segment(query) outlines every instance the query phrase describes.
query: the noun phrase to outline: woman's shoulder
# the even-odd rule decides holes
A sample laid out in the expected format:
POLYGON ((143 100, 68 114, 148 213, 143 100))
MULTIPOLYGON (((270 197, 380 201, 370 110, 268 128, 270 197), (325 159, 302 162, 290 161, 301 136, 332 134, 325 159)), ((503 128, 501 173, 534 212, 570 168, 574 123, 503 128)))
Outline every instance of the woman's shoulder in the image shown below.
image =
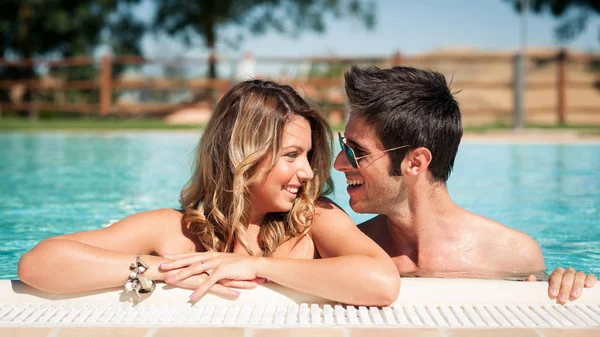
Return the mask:
POLYGON ((317 214, 325 212, 331 212, 336 213, 341 212, 345 214, 347 213, 339 206, 339 205, 329 198, 327 197, 319 197, 315 202, 315 210, 317 214))
POLYGON ((128 217, 127 220, 138 222, 142 222, 146 224, 146 225, 153 224, 160 226, 164 226, 166 224, 180 224, 183 216, 182 212, 178 210, 170 208, 163 208, 141 212, 128 217))
POLYGON ((176 209, 168 208, 163 208, 140 213, 138 221, 143 222, 149 227, 154 229, 147 228, 160 237, 159 243, 157 244, 156 253, 160 254, 169 253, 184 253, 196 251, 196 245, 192 235, 183 227, 182 222, 184 212, 176 209))
POLYGON ((332 200, 326 197, 322 197, 317 199, 315 203, 315 214, 316 216, 313 225, 326 224, 334 221, 337 223, 346 222, 350 223, 354 225, 351 219, 347 213, 337 204, 332 200))

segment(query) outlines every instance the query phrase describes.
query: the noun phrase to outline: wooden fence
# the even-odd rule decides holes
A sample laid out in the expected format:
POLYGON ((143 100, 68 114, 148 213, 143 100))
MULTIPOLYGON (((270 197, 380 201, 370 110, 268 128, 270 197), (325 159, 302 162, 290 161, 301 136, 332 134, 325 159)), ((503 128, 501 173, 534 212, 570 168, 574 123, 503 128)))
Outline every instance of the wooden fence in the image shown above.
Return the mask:
MULTIPOLYGON (((27 111, 34 117, 42 110, 66 111, 104 116, 113 115, 162 116, 197 103, 198 98, 174 102, 119 101, 119 92, 160 92, 187 91, 192 94, 206 93, 198 96, 212 104, 235 82, 232 78, 210 79, 199 76, 191 78, 148 77, 114 76, 116 67, 140 67, 150 65, 165 67, 207 66, 208 58, 149 59, 138 56, 115 56, 105 55, 99 59, 88 57, 79 57, 56 60, 38 59, 0 60, 0 68, 57 69, 93 68, 91 78, 73 80, 44 76, 36 78, 12 80, 0 77, 0 91, 6 93, 0 104, 0 113, 13 110, 27 111), (91 99, 70 101, 61 98, 63 92, 81 91, 92 92, 91 99), (30 92, 24 100, 23 92, 30 92)), ((311 70, 321 65, 322 71, 277 75, 258 72, 258 77, 269 77, 279 82, 292 85, 309 100, 319 104, 333 122, 342 122, 346 114, 342 72, 348 65, 356 64, 386 67, 405 65, 434 69, 445 74, 451 83, 452 91, 461 91, 457 95, 465 121, 482 124, 502 120, 512 122, 515 69, 515 56, 507 53, 463 53, 408 56, 395 53, 386 57, 257 57, 253 59, 257 69, 274 64, 294 69, 307 65, 311 70)), ((527 121, 554 124, 600 123, 600 53, 591 54, 573 53, 563 51, 528 53, 525 109, 527 121)), ((223 58, 221 62, 233 62, 223 58)))

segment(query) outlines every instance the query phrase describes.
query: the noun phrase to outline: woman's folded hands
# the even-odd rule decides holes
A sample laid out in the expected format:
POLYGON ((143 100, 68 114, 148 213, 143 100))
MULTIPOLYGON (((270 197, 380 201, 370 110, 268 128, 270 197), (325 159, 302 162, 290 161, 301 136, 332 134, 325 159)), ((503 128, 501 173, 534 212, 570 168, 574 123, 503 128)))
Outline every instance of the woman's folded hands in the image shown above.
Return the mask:
POLYGON ((162 255, 172 261, 160 265, 161 270, 167 272, 164 281, 168 284, 181 288, 195 290, 189 297, 192 302, 208 293, 232 299, 236 299, 241 293, 231 288, 244 289, 253 289, 259 284, 264 283, 265 279, 257 277, 256 268, 257 257, 234 253, 201 252, 202 253, 169 254, 162 255))

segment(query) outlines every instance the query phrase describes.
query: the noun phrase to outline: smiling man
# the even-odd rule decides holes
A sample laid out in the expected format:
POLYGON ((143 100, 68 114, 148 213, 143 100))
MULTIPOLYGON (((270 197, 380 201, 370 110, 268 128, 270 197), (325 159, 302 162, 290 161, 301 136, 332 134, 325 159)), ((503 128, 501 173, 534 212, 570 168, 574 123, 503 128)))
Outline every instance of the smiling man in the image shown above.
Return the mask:
MULTIPOLYGON (((390 69, 352 67, 345 75, 346 90, 351 110, 344 136, 339 135, 342 150, 335 160, 334 167, 346 175, 351 208, 357 213, 374 213, 379 215, 359 225, 360 229, 380 245, 392 258, 401 275, 481 277, 517 277, 541 274, 546 269, 539 245, 529 235, 468 211, 455 204, 449 196, 446 184, 451 172, 463 132, 459 106, 441 73, 407 67, 397 67, 390 69)), ((550 276, 549 296, 563 303, 579 297, 583 288, 594 286, 596 276, 559 268, 550 276)), ((536 276, 529 276, 528 280, 534 280, 536 276)))

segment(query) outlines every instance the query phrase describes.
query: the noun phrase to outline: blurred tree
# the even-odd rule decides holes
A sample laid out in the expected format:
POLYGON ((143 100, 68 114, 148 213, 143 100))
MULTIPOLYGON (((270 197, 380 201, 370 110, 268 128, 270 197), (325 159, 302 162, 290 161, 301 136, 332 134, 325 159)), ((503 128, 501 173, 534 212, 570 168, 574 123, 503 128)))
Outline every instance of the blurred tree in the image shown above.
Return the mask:
MULTIPOLYGON (((0 57, 10 57, 27 58, 43 56, 65 57, 91 55, 96 47, 103 44, 116 53, 140 54, 140 37, 148 28, 131 17, 132 7, 141 0, 0 0, 0 57)), ((97 70, 91 67, 67 67, 58 69, 48 69, 48 74, 68 80, 77 80, 94 78, 97 70)), ((35 70, 31 67, 0 67, 0 77, 7 79, 35 78, 35 70)), ((30 101, 31 92, 27 91, 23 100, 30 101)), ((122 68, 115 68, 114 72, 119 72, 122 68)), ((6 92, 1 92, 0 96, 6 96, 6 92)), ((0 97, 1 101, 8 97, 0 97)), ((72 95, 79 93, 66 93, 72 95)), ((91 95, 83 93, 86 97, 91 95)))
POLYGON ((145 27, 141 23, 134 20, 130 14, 132 6, 141 0, 99 0, 95 1, 83 0, 0 0, 0 57, 12 56, 28 58, 34 56, 50 55, 63 56, 90 55, 99 44, 104 43, 110 47, 116 53, 132 53, 139 54, 140 50, 139 46, 140 34, 144 32, 145 27))
POLYGON ((325 32, 327 25, 328 14, 334 19, 353 18, 368 28, 372 28, 375 22, 375 6, 373 0, 176 0, 166 1, 156 0, 157 11, 154 22, 155 32, 165 32, 171 36, 179 38, 187 45, 191 44, 194 37, 201 37, 209 49, 209 78, 216 78, 215 45, 218 39, 235 46, 243 40, 244 34, 238 33, 235 37, 225 40, 225 36, 219 35, 223 28, 241 27, 253 34, 260 35, 271 29, 287 35, 296 36, 306 30, 318 32, 325 32))
MULTIPOLYGON (((516 11, 520 12, 522 8, 523 3, 528 3, 530 8, 537 13, 548 11, 555 17, 561 17, 561 22, 555 27, 555 34, 560 41, 567 41, 577 37, 580 33, 584 31, 587 26, 590 16, 596 14, 600 14, 600 0, 510 0, 503 0, 512 3, 516 11)), ((598 38, 600 39, 600 28, 598 38)))

